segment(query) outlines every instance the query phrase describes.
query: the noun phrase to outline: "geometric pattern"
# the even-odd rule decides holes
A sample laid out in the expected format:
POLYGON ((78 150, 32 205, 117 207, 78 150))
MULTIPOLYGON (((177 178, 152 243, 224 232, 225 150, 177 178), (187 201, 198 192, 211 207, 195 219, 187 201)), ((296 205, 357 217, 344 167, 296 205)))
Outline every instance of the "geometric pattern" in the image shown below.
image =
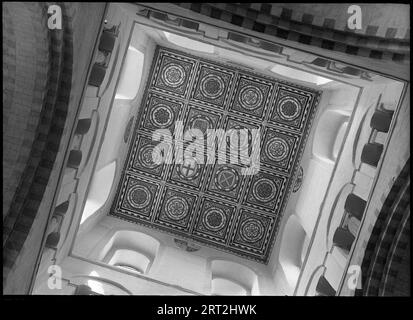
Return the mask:
MULTIPOLYGON (((363 28, 356 33, 349 29, 344 16, 338 16, 326 7, 325 11, 331 14, 324 14, 316 8, 317 14, 312 13, 305 10, 300 10, 300 5, 285 7, 285 5, 272 3, 176 3, 180 7, 191 10, 179 20, 182 25, 186 22, 185 16, 192 18, 193 12, 209 17, 213 25, 214 19, 224 21, 241 28, 265 34, 269 36, 333 51, 352 56, 358 56, 378 60, 401 63, 410 63, 410 50, 404 50, 410 43, 410 28, 389 26, 377 25, 376 17, 363 21, 363 28), (376 21, 372 25, 367 21, 376 21)), ((237 42, 248 43, 243 35, 237 34, 237 42)), ((261 47, 265 50, 273 50, 273 47, 268 45, 268 41, 261 41, 267 45, 261 47)), ((260 47, 259 41, 252 44, 256 47, 260 47)), ((196 26, 192 27, 197 30, 196 26)))
POLYGON ((410 211, 410 160, 409 158, 401 171, 393 183, 389 192, 385 195, 385 199, 381 208, 377 215, 377 219, 374 224, 370 226, 371 233, 367 242, 361 267, 362 271, 362 295, 367 296, 397 296, 410 295, 410 286, 407 285, 410 279, 410 211))
POLYGON ((275 103, 276 108, 272 110, 269 121, 280 126, 297 130, 301 130, 305 124, 306 117, 309 110, 301 107, 306 105, 307 96, 299 94, 282 86, 279 86, 279 91, 277 95, 277 99, 275 103))
POLYGON ((300 136, 289 132, 273 128, 268 128, 264 134, 263 142, 263 146, 261 150, 261 166, 268 166, 268 168, 272 168, 276 167, 280 171, 287 173, 290 173, 293 167, 294 161, 297 155, 300 136))
POLYGON ((180 114, 183 104, 176 100, 164 96, 160 96, 155 94, 151 94, 148 98, 146 103, 145 112, 142 117, 142 130, 152 134, 153 131, 157 129, 169 129, 172 133, 174 130, 174 124, 180 114))
MULTIPOLYGON (((219 63, 171 49, 157 46, 144 95, 115 199, 110 214, 114 216, 205 245, 263 263, 268 262, 279 224, 293 186, 300 159, 321 92, 262 75, 219 63), (206 139, 207 129, 261 129, 261 168, 257 174, 249 176, 241 175, 242 164, 199 163, 195 157, 186 159, 181 163, 156 165, 151 158, 151 153, 157 142, 152 140, 152 132, 157 129, 169 129, 173 132, 176 120, 183 121, 184 129, 196 128, 202 131, 206 139)), ((228 143, 228 139, 217 143, 228 143)), ((254 143, 249 136, 249 144, 254 143)))

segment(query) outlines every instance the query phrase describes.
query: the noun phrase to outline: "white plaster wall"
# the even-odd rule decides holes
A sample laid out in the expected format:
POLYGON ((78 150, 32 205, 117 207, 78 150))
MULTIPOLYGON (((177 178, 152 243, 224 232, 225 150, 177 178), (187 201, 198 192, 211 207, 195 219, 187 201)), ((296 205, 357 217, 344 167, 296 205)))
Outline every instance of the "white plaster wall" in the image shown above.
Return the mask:
MULTIPOLYGON (((202 248, 198 253, 187 253, 174 247, 172 237, 153 230, 153 235, 162 241, 162 249, 156 258, 148 274, 150 278, 168 283, 176 284, 199 293, 210 293, 210 270, 208 264, 211 258, 223 257, 228 258, 227 254, 211 248, 202 248)), ((312 160, 307 146, 312 144, 313 135, 311 133, 303 158, 304 175, 305 179, 300 193, 293 196, 288 206, 289 209, 295 208, 300 221, 308 234, 312 234, 319 213, 318 209, 325 194, 326 187, 332 168, 323 162, 312 160)), ((123 130, 130 116, 136 114, 143 91, 141 87, 136 98, 127 102, 123 100, 115 100, 110 119, 105 130, 105 138, 99 158, 94 154, 98 162, 98 168, 117 158, 123 160, 128 147, 122 142, 123 130)), ((111 228, 121 228, 139 230, 144 228, 140 226, 135 226, 120 220, 107 217, 108 207, 106 206, 97 212, 90 227, 90 232, 80 234, 72 253, 82 256, 88 256, 92 254, 100 242, 111 228)), ((230 259, 244 264, 250 267, 257 273, 261 294, 290 294, 293 289, 288 284, 284 274, 277 264, 278 251, 274 250, 270 267, 230 255, 230 259)), ((95 271, 123 283, 129 282, 136 292, 145 293, 146 288, 148 292, 161 291, 155 294, 161 294, 170 290, 153 285, 154 281, 148 281, 141 277, 132 276, 105 266, 99 266, 98 271, 96 265, 79 259, 65 258, 65 266, 72 272, 84 274, 95 271), (142 287, 134 287, 138 282, 142 287), (151 284, 146 285, 144 280, 151 284)), ((357 97, 357 88, 336 84, 328 86, 321 103, 326 108, 337 108, 345 110, 351 110, 357 97)), ((147 56, 151 57, 154 49, 154 44, 145 32, 140 32, 138 37, 132 37, 132 44, 135 48, 144 50, 147 56)), ((143 71, 145 80, 152 61, 147 61, 143 71)), ((323 248, 314 246, 315 252, 322 256, 323 248)), ((134 13, 130 12, 127 19, 130 24, 130 18, 134 13)), ((365 99, 363 103, 369 102, 373 99, 365 99)), ((347 140, 354 135, 354 129, 347 140)), ((396 90, 389 87, 387 92, 396 90)), ((260 63, 263 67, 269 63, 260 63)), ((380 90, 373 90, 376 95, 380 90)), ((391 101, 391 93, 387 99, 391 101)), ((111 99, 105 99, 107 104, 111 99)), ((292 209, 285 212, 295 212, 292 209)), ((284 223, 289 216, 285 216, 284 223)), ((274 249, 279 245, 278 241, 274 249)))
MULTIPOLYGON (((353 149, 360 124, 369 128, 369 120, 362 122, 364 115, 368 109, 375 106, 381 94, 382 101, 392 103, 399 98, 402 86, 399 84, 391 84, 391 80, 382 78, 361 90, 360 96, 357 102, 357 106, 351 123, 349 124, 348 135, 344 142, 344 146, 335 171, 324 200, 322 210, 317 218, 318 220, 313 233, 311 245, 307 254, 296 291, 297 296, 305 293, 307 285, 311 280, 311 276, 313 272, 318 266, 323 265, 330 249, 331 242, 327 238, 330 224, 335 225, 341 218, 344 211, 339 208, 335 208, 334 204, 337 198, 338 193, 342 190, 345 185, 351 182, 354 172, 357 168, 353 162, 353 149)), ((337 285, 338 278, 342 276, 337 270, 339 269, 331 267, 330 279, 337 285)), ((375 170, 372 168, 371 176, 375 176, 375 170)), ((358 159, 355 163, 360 163, 358 159)), ((368 141, 363 141, 362 144, 368 141)))
MULTIPOLYGON (((204 247, 198 252, 189 253, 177 248, 173 241, 173 236, 154 230, 150 230, 150 235, 159 240, 161 244, 155 258, 146 275, 146 277, 185 288, 185 289, 194 291, 200 294, 210 294, 212 277, 211 266, 211 261, 215 259, 220 259, 232 261, 246 266, 256 273, 257 277, 257 285, 260 294, 274 294, 274 285, 270 274, 265 265, 233 256, 211 248, 204 247)), ((119 219, 111 217, 106 217, 96 225, 78 238, 73 249, 73 255, 83 257, 92 261, 100 261, 100 257, 104 247, 108 242, 116 230, 127 230, 147 233, 149 231, 145 227, 129 223, 119 219)), ((233 268, 228 268, 221 273, 228 278, 233 278, 233 268)))

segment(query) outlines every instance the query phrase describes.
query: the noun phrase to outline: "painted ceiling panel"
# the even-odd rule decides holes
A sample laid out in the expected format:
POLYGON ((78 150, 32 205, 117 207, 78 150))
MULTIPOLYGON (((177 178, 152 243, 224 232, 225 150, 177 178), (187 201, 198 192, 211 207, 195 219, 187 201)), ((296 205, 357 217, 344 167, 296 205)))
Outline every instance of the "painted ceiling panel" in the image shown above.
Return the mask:
POLYGON ((278 226, 292 188, 301 157, 320 95, 318 91, 222 64, 163 47, 157 47, 146 90, 115 199, 110 214, 116 217, 153 228, 262 263, 268 263, 272 247, 276 237, 278 226), (196 128, 207 134, 206 129, 256 128, 260 130, 261 151, 260 156, 261 165, 258 173, 250 176, 241 174, 242 164, 204 164, 188 158, 181 164, 154 164, 151 151, 159 142, 152 141, 152 133, 157 129, 170 129, 173 134, 177 120, 182 121, 185 129, 196 128))

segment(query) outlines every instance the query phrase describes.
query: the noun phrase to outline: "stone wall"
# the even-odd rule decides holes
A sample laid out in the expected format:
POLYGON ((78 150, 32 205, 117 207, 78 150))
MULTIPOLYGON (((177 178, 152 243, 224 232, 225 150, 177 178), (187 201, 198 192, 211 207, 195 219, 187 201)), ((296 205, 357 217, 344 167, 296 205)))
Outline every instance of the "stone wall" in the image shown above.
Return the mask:
POLYGON ((175 3, 181 7, 200 14, 251 30, 291 41, 351 55, 365 57, 378 60, 392 61, 398 63, 409 63, 410 57, 410 48, 409 9, 407 5, 377 5, 371 4, 361 5, 362 28, 358 30, 349 30, 347 24, 347 19, 352 15, 346 12, 350 4, 316 4, 262 3, 175 3))
POLYGON ((47 76, 50 70, 49 59, 49 47, 47 34, 46 17, 39 3, 3 3, 3 79, 4 83, 3 98, 3 219, 8 215, 10 205, 28 161, 43 105, 43 99, 47 92, 47 76))

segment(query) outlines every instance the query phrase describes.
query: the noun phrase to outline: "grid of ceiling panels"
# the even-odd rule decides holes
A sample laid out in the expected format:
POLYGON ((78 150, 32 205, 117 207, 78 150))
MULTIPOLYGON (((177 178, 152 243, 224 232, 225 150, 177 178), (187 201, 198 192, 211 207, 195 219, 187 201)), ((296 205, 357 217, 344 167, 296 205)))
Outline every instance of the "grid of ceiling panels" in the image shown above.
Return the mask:
POLYGON ((157 47, 146 90, 115 199, 110 214, 129 221, 151 227, 241 256, 264 263, 268 261, 279 223, 286 204, 319 98, 320 92, 265 76, 235 68, 164 47, 157 47), (249 176, 241 174, 242 164, 203 164, 193 158, 187 159, 181 164, 155 164, 152 159, 152 151, 157 142, 152 141, 152 133, 157 129, 170 129, 172 134, 177 120, 183 121, 184 129, 197 128, 207 135, 207 129, 260 129, 261 149, 260 157, 261 167, 257 174, 249 176))

